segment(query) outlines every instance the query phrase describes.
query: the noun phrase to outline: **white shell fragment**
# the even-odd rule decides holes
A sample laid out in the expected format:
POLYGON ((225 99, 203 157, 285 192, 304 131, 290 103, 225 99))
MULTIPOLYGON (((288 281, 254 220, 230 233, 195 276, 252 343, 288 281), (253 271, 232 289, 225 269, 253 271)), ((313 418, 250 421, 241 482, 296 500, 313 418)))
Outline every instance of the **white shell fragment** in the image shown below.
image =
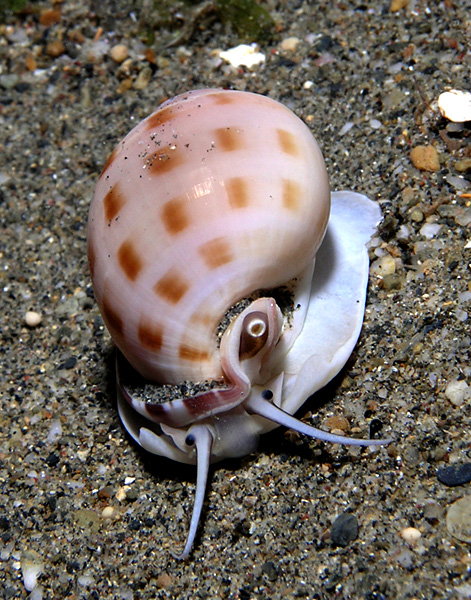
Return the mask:
POLYGON ((32 591, 35 587, 37 583, 37 578, 43 571, 43 562, 40 556, 35 551, 27 551, 21 559, 21 568, 24 586, 27 591, 32 591))
POLYGON ((451 90, 440 94, 438 101, 438 107, 442 115, 449 120, 453 122, 462 122, 471 121, 471 92, 459 90, 451 90))
POLYGON ((219 57, 230 64, 234 67, 244 66, 251 69, 257 66, 265 61, 265 55, 258 51, 258 46, 254 43, 250 45, 242 44, 228 50, 219 52, 219 57))
POLYGON ((455 406, 460 406, 467 400, 471 397, 471 389, 468 385, 465 380, 453 380, 448 383, 445 391, 445 395, 450 402, 455 406))
POLYGON ((400 533, 402 538, 409 544, 412 545, 416 544, 418 540, 419 540, 421 536, 421 532, 416 528, 412 527, 407 527, 403 529, 402 529, 400 533))

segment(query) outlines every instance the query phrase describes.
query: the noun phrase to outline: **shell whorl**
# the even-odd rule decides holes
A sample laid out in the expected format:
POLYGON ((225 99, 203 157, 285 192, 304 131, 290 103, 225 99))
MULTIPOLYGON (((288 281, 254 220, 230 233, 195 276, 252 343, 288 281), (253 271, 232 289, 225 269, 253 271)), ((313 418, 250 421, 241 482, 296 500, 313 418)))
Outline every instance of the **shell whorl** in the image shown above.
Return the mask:
POLYGON ((257 290, 277 287, 296 277, 313 258, 322 240, 329 216, 329 186, 321 153, 309 129, 286 107, 266 97, 243 92, 216 90, 201 90, 182 95, 165 104, 134 128, 114 150, 103 170, 93 198, 89 220, 89 259, 96 296, 107 326, 120 350, 140 373, 151 380, 175 384, 185 379, 196 381, 222 376, 215 330, 224 314, 235 302, 257 290))

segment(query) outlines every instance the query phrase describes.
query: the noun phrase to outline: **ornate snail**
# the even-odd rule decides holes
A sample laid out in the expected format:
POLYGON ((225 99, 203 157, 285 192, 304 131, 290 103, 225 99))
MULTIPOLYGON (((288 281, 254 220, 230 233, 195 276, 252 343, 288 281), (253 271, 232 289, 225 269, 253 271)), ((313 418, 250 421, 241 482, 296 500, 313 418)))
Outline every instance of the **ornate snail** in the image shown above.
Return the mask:
POLYGON ((187 540, 180 558, 187 557, 193 544, 204 499, 209 464, 227 457, 245 456, 256 448, 259 435, 281 425, 325 441, 361 445, 386 444, 389 440, 346 439, 314 428, 290 416, 313 394, 336 375, 350 356, 362 326, 368 275, 368 254, 365 246, 380 219, 379 207, 363 195, 350 192, 331 193, 322 155, 308 127, 286 107, 266 97, 244 92, 209 89, 187 92, 167 102, 136 126, 113 151, 98 181, 90 209, 88 229, 88 256, 96 297, 106 325, 117 346, 118 411, 128 432, 146 451, 182 462, 197 464, 196 498, 187 540), (156 397, 147 398, 145 381, 137 391, 129 374, 129 363, 146 381, 155 382, 156 397), (175 393, 185 387, 191 391, 178 398, 158 394, 175 383, 175 393), (196 393, 193 383, 205 384, 196 393))

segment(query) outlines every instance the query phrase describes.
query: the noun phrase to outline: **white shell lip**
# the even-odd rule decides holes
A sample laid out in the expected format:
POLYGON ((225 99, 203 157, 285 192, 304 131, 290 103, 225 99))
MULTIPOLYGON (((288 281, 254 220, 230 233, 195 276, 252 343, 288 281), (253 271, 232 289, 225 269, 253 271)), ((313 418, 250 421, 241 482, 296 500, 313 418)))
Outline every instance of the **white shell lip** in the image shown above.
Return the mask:
MULTIPOLYGON (((287 354, 280 361, 275 370, 284 372, 284 380, 281 405, 284 411, 294 414, 310 396, 322 388, 338 374, 349 358, 358 340, 362 327, 366 300, 369 269, 368 251, 366 247, 381 219, 380 206, 362 194, 348 191, 338 191, 331 194, 331 216, 324 240, 318 251, 310 291, 309 302, 302 330, 287 354)), ((264 428, 263 432, 276 428, 276 423, 264 428)))

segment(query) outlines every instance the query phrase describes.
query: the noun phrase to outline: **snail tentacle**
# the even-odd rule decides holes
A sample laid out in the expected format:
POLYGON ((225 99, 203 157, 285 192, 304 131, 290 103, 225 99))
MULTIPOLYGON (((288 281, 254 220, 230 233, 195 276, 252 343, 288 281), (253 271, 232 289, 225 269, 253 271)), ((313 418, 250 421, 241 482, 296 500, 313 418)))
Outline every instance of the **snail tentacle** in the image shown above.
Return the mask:
POLYGON ((264 399, 263 395, 270 398, 269 394, 262 393, 262 395, 253 395, 246 401, 245 406, 247 412, 264 417, 280 425, 287 427, 310 437, 318 439, 323 441, 348 445, 364 446, 385 445, 393 441, 392 439, 377 439, 379 440, 351 438, 332 434, 308 425, 292 416, 273 404, 268 399, 264 399))
POLYGON ((197 530, 205 496, 213 439, 210 428, 206 425, 196 425, 191 427, 186 438, 186 442, 189 447, 196 446, 197 464, 197 480, 194 505, 188 534, 183 552, 179 555, 172 553, 174 557, 181 560, 187 558, 191 551, 193 545, 197 530))

